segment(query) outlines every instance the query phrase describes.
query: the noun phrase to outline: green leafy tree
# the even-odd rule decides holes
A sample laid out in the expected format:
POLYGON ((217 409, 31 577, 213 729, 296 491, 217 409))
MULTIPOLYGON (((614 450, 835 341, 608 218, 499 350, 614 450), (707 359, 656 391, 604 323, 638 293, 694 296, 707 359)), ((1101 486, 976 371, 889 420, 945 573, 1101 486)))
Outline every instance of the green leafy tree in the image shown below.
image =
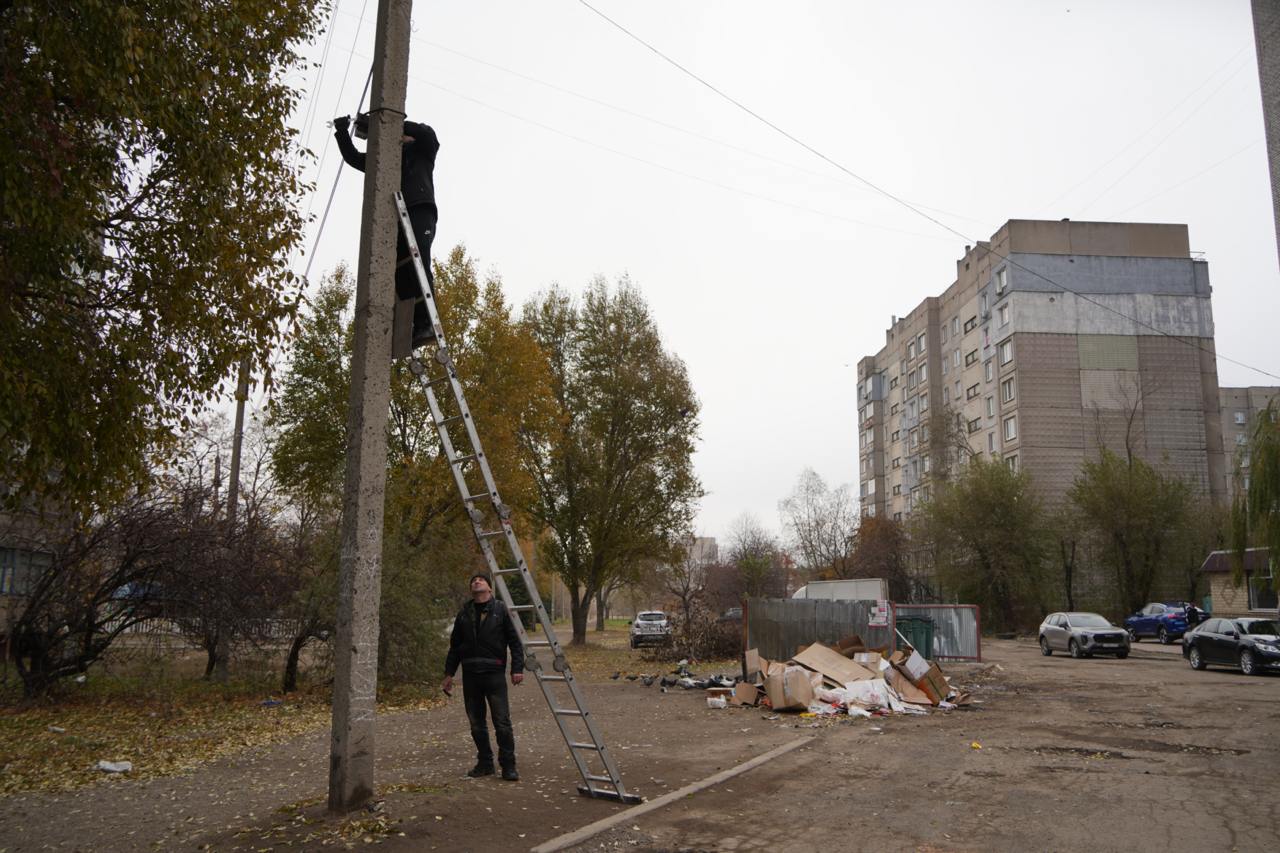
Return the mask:
POLYGON ((1238 484, 1231 514, 1231 537, 1233 552, 1233 580, 1238 585, 1244 582, 1244 559, 1246 548, 1254 543, 1268 548, 1273 561, 1280 555, 1280 409, 1274 400, 1256 418, 1246 447, 1249 460, 1249 474, 1247 488, 1244 483, 1238 484))
POLYGON ((1003 462, 975 454, 966 465, 954 469, 950 481, 938 484, 932 499, 924 503, 916 519, 918 539, 931 550, 942 583, 962 601, 982 606, 985 624, 996 629, 1011 629, 1029 625, 1039 618, 1047 546, 1042 509, 1026 472, 1014 472, 1003 462))
POLYGON ((1173 557, 1180 532, 1189 522, 1193 499, 1186 483, 1176 477, 1163 474, 1149 463, 1134 455, 1122 457, 1104 448, 1098 461, 1086 463, 1068 494, 1079 513, 1085 528, 1097 542, 1101 561, 1109 568, 1115 584, 1115 607, 1119 613, 1133 613, 1149 601, 1154 587, 1163 577, 1168 561, 1173 557))
POLYGON ((667 558, 670 542, 691 523, 694 504, 702 494, 691 463, 699 409, 683 362, 665 350, 646 303, 625 278, 613 291, 603 279, 597 279, 578 302, 558 288, 525 305, 524 321, 550 363, 553 395, 560 416, 547 431, 525 429, 523 437, 538 493, 529 510, 547 532, 538 549, 542 564, 562 578, 570 593, 574 645, 585 643, 588 610, 593 599, 614 577, 643 561, 667 558))
POLYGON ((247 357, 263 372, 298 302, 299 282, 288 270, 288 257, 304 233, 296 149, 286 119, 298 104, 296 46, 315 35, 321 3, 316 0, 128 0, 66 4, 17 0, 0 5, 0 184, 4 196, 0 232, 0 471, 12 506, 44 501, 91 507, 132 492, 154 469, 149 463, 217 392, 238 361, 247 357))

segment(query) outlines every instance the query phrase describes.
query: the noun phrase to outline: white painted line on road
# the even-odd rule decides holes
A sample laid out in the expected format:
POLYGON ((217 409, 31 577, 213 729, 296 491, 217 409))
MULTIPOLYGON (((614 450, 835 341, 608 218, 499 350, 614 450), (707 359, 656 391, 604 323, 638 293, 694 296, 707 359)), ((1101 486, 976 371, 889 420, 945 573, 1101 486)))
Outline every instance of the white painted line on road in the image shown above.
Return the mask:
POLYGON ((657 798, 589 824, 577 830, 564 834, 532 848, 531 853, 553 853, 578 844, 604 831, 631 820, 645 813, 656 810, 684 797, 715 785, 746 772, 784 754, 814 741, 814 737, 802 737, 736 766, 657 798))

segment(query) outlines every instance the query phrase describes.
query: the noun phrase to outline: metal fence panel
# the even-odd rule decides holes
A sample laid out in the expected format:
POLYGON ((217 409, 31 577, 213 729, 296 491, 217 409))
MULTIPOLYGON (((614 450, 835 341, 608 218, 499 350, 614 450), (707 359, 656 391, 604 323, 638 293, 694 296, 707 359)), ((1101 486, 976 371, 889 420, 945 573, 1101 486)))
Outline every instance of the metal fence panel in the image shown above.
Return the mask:
POLYGON ((869 648, 894 648, 893 625, 870 627, 869 622, 875 602, 808 599, 749 599, 745 615, 746 620, 747 648, 756 648, 763 657, 773 660, 786 660, 795 655, 799 646, 819 642, 830 645, 851 634, 858 634, 869 648))
POLYGON ((763 657, 773 660, 786 660, 796 654, 799 646, 819 642, 830 645, 851 634, 859 634, 868 648, 897 648, 896 619, 902 616, 918 616, 932 619, 934 624, 933 658, 944 660, 981 660, 980 611, 975 605, 892 605, 890 626, 869 626, 875 602, 808 599, 749 599, 745 613, 747 648, 755 648, 763 657))
POLYGON ((930 619, 934 622, 933 645, 933 658, 940 659, 981 661, 980 609, 975 605, 894 605, 895 619, 907 616, 916 616, 930 619))

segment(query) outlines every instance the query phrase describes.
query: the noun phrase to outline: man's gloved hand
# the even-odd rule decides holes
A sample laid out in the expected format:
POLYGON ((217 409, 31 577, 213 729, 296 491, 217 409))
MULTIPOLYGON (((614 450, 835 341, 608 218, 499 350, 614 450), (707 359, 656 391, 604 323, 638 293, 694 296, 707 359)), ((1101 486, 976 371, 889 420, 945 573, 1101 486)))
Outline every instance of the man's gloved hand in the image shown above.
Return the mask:
POLYGON ((451 696, 452 694, 453 680, 454 682, 453 676, 446 676, 443 681, 441 687, 446 696, 451 696))
POLYGON ((513 685, 517 685, 521 684, 524 678, 523 673, 511 673, 511 682, 513 685))
POLYGON ((333 121, 333 126, 339 130, 346 130, 349 126, 351 121, 350 116, 346 115, 337 116, 333 121))

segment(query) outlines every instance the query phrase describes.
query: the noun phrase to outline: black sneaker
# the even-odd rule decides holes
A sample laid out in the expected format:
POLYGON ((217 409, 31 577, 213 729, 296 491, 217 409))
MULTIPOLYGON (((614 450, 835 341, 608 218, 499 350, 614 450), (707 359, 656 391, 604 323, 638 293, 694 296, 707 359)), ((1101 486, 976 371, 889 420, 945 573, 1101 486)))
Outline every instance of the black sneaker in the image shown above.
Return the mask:
POLYGON ((515 767, 502 768, 501 777, 504 781, 519 781, 519 775, 515 767))
POLYGON ((490 764, 479 763, 465 774, 471 778, 477 778, 494 775, 495 771, 494 766, 490 764))

